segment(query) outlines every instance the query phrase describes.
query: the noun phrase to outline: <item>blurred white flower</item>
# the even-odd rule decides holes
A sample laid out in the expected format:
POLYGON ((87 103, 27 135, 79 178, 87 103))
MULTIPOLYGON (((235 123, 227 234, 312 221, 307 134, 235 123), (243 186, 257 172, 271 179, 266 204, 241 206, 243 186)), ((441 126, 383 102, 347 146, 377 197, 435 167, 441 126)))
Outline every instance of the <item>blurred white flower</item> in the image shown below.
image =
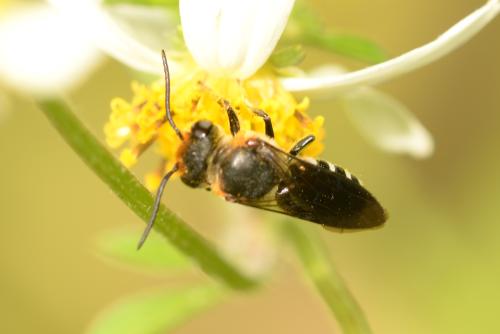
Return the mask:
POLYGON ((434 146, 432 138, 430 134, 409 110, 407 107, 391 96, 382 92, 369 87, 363 87, 342 95, 341 100, 347 112, 347 114, 353 123, 360 131, 366 140, 383 149, 389 151, 396 153, 409 153, 416 158, 424 158, 432 154, 434 146))
POLYGON ((99 50, 92 45, 82 27, 73 25, 69 17, 61 15, 53 7, 40 5, 31 5, 19 7, 10 8, 3 12, 0 19, 0 81, 17 89, 38 94, 49 94, 55 91, 70 89, 84 79, 92 67, 96 65, 99 58, 99 50))
MULTIPOLYGON (((163 66, 159 52, 162 48, 170 50, 169 57, 174 53, 168 44, 168 34, 175 34, 176 23, 174 15, 167 10, 161 10, 156 7, 152 9, 136 6, 131 7, 124 5, 105 7, 100 0, 48 0, 62 15, 73 22, 75 26, 79 26, 94 43, 102 50, 115 59, 137 70, 161 75, 163 66)), ((177 71, 175 62, 169 59, 169 67, 172 72, 177 71)))
MULTIPOLYGON (((288 91, 303 92, 313 95, 318 93, 343 100, 347 111, 357 127, 373 145, 392 152, 406 153, 416 157, 427 157, 433 152, 433 142, 431 136, 414 116, 403 105, 387 95, 364 87, 375 85, 426 65, 446 55, 470 39, 500 12, 500 0, 489 0, 487 3, 460 21, 435 40, 395 58, 354 72, 330 72, 314 71, 301 77, 282 78, 282 83, 288 91)), ((180 0, 180 16, 187 46, 197 64, 211 73, 244 79, 255 73, 268 58, 282 33, 295 0, 243 0, 239 1, 223 0, 180 0)), ((72 0, 48 0, 87 28, 101 48, 117 59, 137 69, 161 75, 162 69, 158 55, 160 47, 151 48, 140 38, 120 27, 116 20, 98 1, 72 0)), ((182 63, 175 63, 171 56, 169 62, 173 72, 182 70, 182 63)), ((159 34, 157 40, 166 37, 159 34)))

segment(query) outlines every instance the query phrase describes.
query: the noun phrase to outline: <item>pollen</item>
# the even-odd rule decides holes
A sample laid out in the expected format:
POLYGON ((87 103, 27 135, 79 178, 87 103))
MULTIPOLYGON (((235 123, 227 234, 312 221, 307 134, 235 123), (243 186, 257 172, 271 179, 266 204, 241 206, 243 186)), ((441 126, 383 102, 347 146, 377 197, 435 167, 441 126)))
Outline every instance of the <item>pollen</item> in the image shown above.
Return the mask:
MULTIPOLYGON (((265 134, 265 125, 261 117, 255 115, 254 110, 259 109, 268 114, 272 121, 277 145, 287 152, 299 139, 311 134, 316 135, 316 140, 304 150, 303 155, 313 157, 319 155, 323 148, 322 140, 324 136, 323 124, 324 120, 322 116, 310 117, 307 112, 309 105, 308 97, 298 102, 291 93, 285 90, 274 75, 265 73, 256 75, 243 81, 211 76, 205 72, 197 71, 190 73, 171 77, 171 95, 170 99, 173 119, 182 132, 188 132, 194 122, 202 119, 209 120, 223 128, 226 133, 230 135, 229 123, 222 101, 227 100, 236 112, 240 121, 241 131, 252 131, 265 134)), ((146 175, 146 184, 151 191, 158 186, 162 176, 175 162, 176 152, 181 142, 165 118, 165 110, 164 101, 165 97, 164 80, 159 80, 149 84, 142 84, 135 82, 131 83, 132 95, 131 99, 115 98, 111 101, 111 113, 104 129, 107 144, 114 149, 120 149, 120 159, 125 166, 130 167, 136 164, 141 154, 154 143, 154 149, 160 158, 160 167, 153 172, 146 175)))
POLYGON ((126 167, 130 167, 136 164, 138 156, 137 154, 134 154, 133 150, 129 148, 124 148, 126 149, 123 149, 120 155, 120 159, 122 162, 126 167))

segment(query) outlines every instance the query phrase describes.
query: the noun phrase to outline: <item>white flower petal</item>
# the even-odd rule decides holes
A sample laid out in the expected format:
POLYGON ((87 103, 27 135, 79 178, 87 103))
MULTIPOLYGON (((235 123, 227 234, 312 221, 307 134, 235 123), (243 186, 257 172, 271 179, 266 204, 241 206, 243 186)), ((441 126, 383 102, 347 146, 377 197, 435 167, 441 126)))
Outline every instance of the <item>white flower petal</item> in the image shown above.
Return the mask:
POLYGON ((349 117, 364 137, 372 144, 382 149, 395 153, 405 153, 417 158, 424 158, 429 156, 433 153, 434 147, 433 139, 430 134, 418 120, 405 106, 395 99, 388 95, 371 88, 363 87, 342 95, 341 100, 349 117))
POLYGON ((4 81, 9 85, 21 90, 25 90, 40 94, 49 94, 57 90, 68 89, 77 84, 89 71, 96 63, 98 59, 98 50, 87 41, 81 31, 68 24, 69 22, 52 8, 48 6, 37 5, 15 8, 4 14, 0 23, 0 80, 4 81))
POLYGON ((200 66, 219 75, 228 75, 242 79, 250 76, 262 66, 271 54, 283 31, 295 0, 242 0, 238 1, 230 0, 180 0, 180 11, 185 41, 191 53, 200 66))
MULTIPOLYGON (((326 63, 328 64, 323 64, 312 69, 307 73, 308 77, 319 79, 324 78, 328 78, 339 77, 348 73, 348 69, 340 65, 336 64, 326 63)), ((344 92, 340 92, 340 94, 336 94, 327 89, 319 89, 317 90, 312 90, 307 92, 307 96, 310 98, 321 99, 327 99, 336 98, 344 92)))
MULTIPOLYGON (((118 22, 101 5, 99 0, 47 0, 53 5, 61 11, 64 15, 72 20, 74 24, 80 27, 85 27, 86 32, 91 39, 95 42, 97 46, 112 57, 137 70, 152 73, 161 74, 163 70, 160 52, 160 48, 154 50, 145 45, 143 42, 136 39, 130 34, 125 31, 123 25, 118 22)), ((178 65, 169 58, 169 66, 172 72, 176 71, 178 65)))
POLYGON ((428 64, 442 57, 462 45, 476 34, 500 12, 500 4, 499 0, 490 0, 483 6, 465 18, 460 21, 443 34, 433 41, 429 43, 390 60, 367 68, 340 76, 314 78, 287 78, 282 80, 285 87, 291 91, 308 91, 320 89, 326 89, 332 92, 350 89, 356 86, 363 85, 373 85, 393 78, 428 64))
MULTIPOLYGON (((177 37, 177 29, 180 24, 178 14, 172 9, 166 7, 150 6, 115 5, 106 7, 106 11, 121 29, 125 33, 129 35, 135 40, 139 41, 151 50, 159 50, 164 49, 168 50, 171 57, 174 47, 171 42, 177 37)), ((158 72, 163 72, 161 67, 158 72)), ((156 51, 156 58, 158 56, 156 51)))

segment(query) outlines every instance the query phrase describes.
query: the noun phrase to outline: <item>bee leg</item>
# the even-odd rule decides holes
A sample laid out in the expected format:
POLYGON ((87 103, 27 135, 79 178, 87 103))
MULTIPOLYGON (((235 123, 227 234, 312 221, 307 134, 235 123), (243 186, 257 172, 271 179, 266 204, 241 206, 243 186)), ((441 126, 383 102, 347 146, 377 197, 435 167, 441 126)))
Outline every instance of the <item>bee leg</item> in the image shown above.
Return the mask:
POLYGON ((268 137, 273 138, 274 138, 274 132, 271 119, 268 115, 268 114, 263 111, 264 110, 256 109, 252 109, 252 110, 255 114, 263 119, 265 123, 265 133, 268 137))
POLYGON ((308 135, 297 142, 294 146, 289 152, 291 155, 295 156, 297 155, 310 144, 315 140, 315 136, 313 135, 308 135))
POLYGON ((240 128, 240 124, 237 116, 234 110, 230 104, 227 100, 222 100, 223 107, 225 108, 229 119, 230 129, 231 133, 233 136, 237 134, 239 132, 240 128))
POLYGON ((154 224, 159 208, 162 195, 167 182, 174 173, 178 171, 179 166, 176 164, 170 171, 166 173, 161 182, 156 195, 151 216, 148 223, 137 246, 138 251, 141 248, 148 236, 154 224))

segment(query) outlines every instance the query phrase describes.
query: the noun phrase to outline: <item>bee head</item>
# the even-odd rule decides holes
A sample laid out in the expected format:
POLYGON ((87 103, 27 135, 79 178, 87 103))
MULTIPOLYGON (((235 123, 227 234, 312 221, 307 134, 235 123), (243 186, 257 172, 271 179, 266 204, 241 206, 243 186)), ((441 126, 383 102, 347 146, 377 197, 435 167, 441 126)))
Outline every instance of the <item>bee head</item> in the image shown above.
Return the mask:
POLYGON ((213 123, 207 120, 201 120, 193 124, 189 135, 180 151, 181 167, 183 165, 181 179, 186 185, 193 187, 205 186, 208 164, 208 160, 215 149, 218 136, 218 129, 213 123))

